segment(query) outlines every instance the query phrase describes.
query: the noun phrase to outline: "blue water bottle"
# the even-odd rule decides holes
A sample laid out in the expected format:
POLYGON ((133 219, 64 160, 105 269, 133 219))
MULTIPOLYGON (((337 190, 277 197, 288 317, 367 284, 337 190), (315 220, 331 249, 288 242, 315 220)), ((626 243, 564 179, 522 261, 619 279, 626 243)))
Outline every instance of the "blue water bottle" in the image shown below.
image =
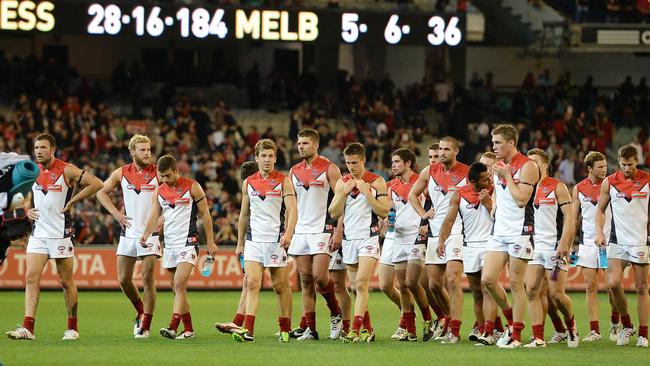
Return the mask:
POLYGON ((387 218, 388 220, 388 226, 387 231, 390 232, 395 232, 396 212, 394 208, 391 208, 389 211, 387 218))
POLYGON ((213 268, 214 261, 214 257, 210 255, 209 255, 205 257, 205 258, 201 272, 202 276, 207 277, 211 275, 213 268))
POLYGON ((603 269, 607 269, 608 268, 608 264, 607 251, 605 246, 601 246, 603 247, 599 247, 599 268, 603 269))
POLYGON ((240 263, 242 269, 242 272, 245 273, 245 266, 244 255, 243 253, 239 255, 240 263))
POLYGON ((577 266, 578 258, 577 252, 574 250, 570 253, 569 258, 569 263, 571 267, 573 267, 577 266))

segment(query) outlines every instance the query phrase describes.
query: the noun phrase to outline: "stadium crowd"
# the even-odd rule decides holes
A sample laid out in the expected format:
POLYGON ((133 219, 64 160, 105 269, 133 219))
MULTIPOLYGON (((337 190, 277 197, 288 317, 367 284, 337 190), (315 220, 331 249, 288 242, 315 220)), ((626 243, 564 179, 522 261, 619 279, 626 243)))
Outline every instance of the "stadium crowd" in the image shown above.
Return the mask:
MULTIPOLYGON (((627 129, 635 132, 634 143, 640 151, 640 162, 650 166, 650 152, 648 90, 645 78, 635 84, 629 77, 611 94, 600 93, 591 77, 579 86, 569 73, 552 76, 547 70, 538 76, 528 73, 518 89, 511 93, 497 88, 491 74, 484 75, 474 74, 466 87, 450 84, 443 80, 431 82, 422 80, 403 89, 397 88, 388 74, 377 80, 373 76, 361 81, 340 73, 338 95, 325 93, 320 90, 314 75, 301 75, 292 100, 272 84, 287 85, 272 78, 256 78, 259 90, 268 90, 257 97, 261 106, 278 98, 290 106, 289 134, 285 136, 275 133, 272 126, 250 126, 245 128, 237 121, 237 112, 221 100, 206 100, 200 89, 192 96, 174 92, 174 84, 167 84, 151 96, 160 102, 149 119, 115 114, 107 100, 112 93, 139 94, 143 85, 137 74, 127 73, 113 82, 113 91, 106 91, 100 84, 83 77, 72 68, 60 68, 52 61, 39 60, 33 57, 9 60, 0 56, 0 93, 4 106, 0 115, 0 151, 31 152, 33 137, 46 130, 56 136, 59 157, 92 172, 101 179, 106 179, 114 169, 129 161, 127 145, 130 137, 137 133, 145 133, 151 137, 155 157, 168 152, 178 157, 180 174, 193 177, 205 188, 211 209, 216 238, 221 244, 236 244, 236 225, 241 197, 238 166, 254 157, 253 145, 262 138, 272 138, 278 146, 278 169, 286 170, 299 159, 295 146, 298 130, 309 126, 320 132, 322 155, 337 163, 343 168, 341 151, 346 144, 359 140, 365 144, 370 169, 386 178, 390 176, 390 152, 399 147, 409 147, 421 156, 429 143, 446 134, 459 138, 462 144, 459 160, 468 163, 477 159, 477 155, 490 149, 490 129, 502 120, 514 121, 520 131, 520 149, 541 148, 549 154, 554 175, 571 186, 587 172, 583 162, 586 152, 593 150, 605 153, 613 147, 617 131, 627 129)), ((118 243, 120 227, 98 202, 87 200, 77 206, 72 214, 79 244, 118 243)), ((114 193, 113 201, 120 203, 121 195, 114 193)))

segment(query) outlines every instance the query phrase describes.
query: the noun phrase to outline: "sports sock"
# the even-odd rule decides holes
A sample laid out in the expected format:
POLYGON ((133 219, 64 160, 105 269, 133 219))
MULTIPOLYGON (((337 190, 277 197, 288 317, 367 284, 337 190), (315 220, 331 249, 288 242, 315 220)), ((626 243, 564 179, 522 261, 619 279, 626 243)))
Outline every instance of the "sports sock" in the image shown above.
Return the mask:
POLYGON ((173 313, 171 320, 170 319, 169 329, 176 331, 177 330, 181 320, 181 315, 177 313, 173 313))
POLYGON ((639 326, 639 337, 643 337, 647 339, 648 337, 648 326, 639 326))
POLYGON ((153 315, 154 314, 150 314, 144 313, 142 317, 141 329, 146 330, 150 330, 151 323, 153 315))
POLYGON ((521 342, 521 333, 525 326, 523 322, 513 322, 512 325, 513 328, 512 339, 516 340, 520 342, 521 342))
POLYGON ((330 279, 326 288, 321 291, 319 288, 320 293, 326 301, 331 316, 337 316, 341 315, 341 310, 337 299, 335 293, 335 286, 333 280, 330 279))
POLYGON ((68 320, 68 330, 73 330, 77 331, 78 330, 77 321, 77 317, 69 317, 68 320))
POLYGON ((599 323, 598 321, 590 321, 590 329, 591 331, 595 331, 596 333, 600 334, 599 323))
POLYGON ((513 312, 511 306, 510 308, 502 310, 503 313, 509 327, 510 326, 513 324, 513 312))
MULTIPOLYGON (((310 328, 313 331, 317 330, 316 329, 316 313, 314 312, 308 312, 310 313, 305 313, 306 323, 306 327, 310 328)), ((302 328, 305 329, 307 328, 302 328)))
POLYGON ((291 322, 290 318, 283 317, 279 317, 278 319, 278 323, 281 331, 284 332, 291 332, 291 322))
POLYGON ((367 331, 372 332, 373 330, 371 323, 370 315, 368 311, 366 311, 363 318, 363 326, 367 331))
POLYGON ((245 315, 237 312, 232 322, 238 326, 241 327, 243 324, 245 317, 245 315))
POLYGON ((403 329, 407 329, 407 324, 406 313, 402 313, 401 318, 400 316, 399 328, 403 329))
POLYGON ((133 305, 137 312, 138 316, 141 316, 144 312, 143 303, 140 297, 134 302, 132 302, 133 305))
POLYGON ((357 332, 358 335, 360 332, 360 330, 364 320, 364 317, 360 316, 354 316, 354 318, 352 322, 352 330, 356 332, 357 332))
POLYGON ((633 323, 632 325, 631 319, 629 314, 626 314, 621 316, 621 321, 622 325, 626 328, 633 328, 633 323))
POLYGON ((575 320, 573 316, 569 319, 565 319, 565 324, 568 330, 569 329, 575 329, 575 320))
POLYGON ((559 333, 563 333, 567 330, 566 329, 562 321, 559 317, 554 315, 552 317, 549 313, 549 317, 551 318, 555 331, 559 333))
POLYGON ((504 332, 505 330, 503 325, 502 320, 499 316, 497 316, 494 323, 495 325, 495 329, 499 332, 504 332))
POLYGON ((303 314, 301 317, 300 323, 299 324, 299 328, 305 330, 307 326, 307 320, 305 315, 303 314))
POLYGON ((422 312, 423 320, 426 321, 431 321, 432 319, 431 309, 427 306, 422 312))
POLYGON ((431 306, 433 310, 436 315, 436 318, 439 319, 444 318, 446 314, 444 312, 440 306, 438 304, 434 303, 433 306, 431 306))
POLYGON ((191 332, 195 331, 193 329, 191 315, 188 311, 187 313, 182 314, 182 320, 184 327, 184 331, 187 332, 191 332))
POLYGON ((532 326, 532 330, 534 338, 544 340, 544 324, 537 324, 532 326))
POLYGON ((461 321, 456 319, 453 319, 449 321, 449 327, 450 331, 454 336, 459 337, 460 337, 460 333, 461 321))
POLYGON ((484 327, 483 334, 492 335, 494 331, 495 327, 495 322, 490 320, 486 320, 485 323, 484 327))
POLYGON ((254 333, 255 320, 255 316, 251 315, 246 315, 244 321, 244 327, 249 333, 249 334, 253 335, 254 333))
POLYGON ((620 320, 620 314, 617 312, 612 310, 610 318, 611 323, 616 325, 619 324, 620 320))
POLYGON ((341 322, 343 323, 342 327, 342 331, 346 333, 348 333, 350 330, 350 325, 351 321, 349 319, 345 319, 341 322))
POLYGON ((28 330, 32 333, 34 333, 35 319, 34 317, 26 316, 25 315, 22 327, 28 330))

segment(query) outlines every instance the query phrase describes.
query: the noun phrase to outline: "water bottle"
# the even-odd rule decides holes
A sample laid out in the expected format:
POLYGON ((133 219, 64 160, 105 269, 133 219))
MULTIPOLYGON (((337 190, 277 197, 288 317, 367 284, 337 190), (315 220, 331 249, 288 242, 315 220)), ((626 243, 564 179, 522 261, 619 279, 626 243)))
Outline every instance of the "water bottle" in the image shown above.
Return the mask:
POLYGON ((599 247, 599 268, 603 269, 607 269, 608 268, 608 264, 607 251, 605 246, 601 246, 603 247, 599 247))
POLYGON ((563 259, 560 258, 556 259, 556 260, 550 276, 551 281, 557 281, 559 277, 560 273, 565 262, 563 259))
POLYGON ((207 277, 211 275, 213 268, 214 261, 214 257, 210 255, 208 255, 207 257, 206 255, 204 262, 201 272, 202 276, 207 277))
POLYGON ((243 252, 242 255, 241 253, 239 257, 241 268, 242 268, 242 272, 246 273, 245 272, 245 265, 243 252))
POLYGON ((577 266, 578 259, 578 255, 576 251, 574 250, 570 253, 569 258, 569 263, 571 267, 573 267, 577 266))
POLYGON ((388 220, 388 226, 387 231, 390 232, 395 232, 396 212, 394 208, 391 208, 389 211, 387 218, 388 220))

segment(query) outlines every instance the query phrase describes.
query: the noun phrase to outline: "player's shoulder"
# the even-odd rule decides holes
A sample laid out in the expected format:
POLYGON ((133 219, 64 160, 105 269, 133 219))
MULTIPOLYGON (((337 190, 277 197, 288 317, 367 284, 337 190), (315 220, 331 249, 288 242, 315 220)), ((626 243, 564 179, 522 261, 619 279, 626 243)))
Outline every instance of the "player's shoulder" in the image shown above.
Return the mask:
POLYGON ((470 166, 467 165, 461 162, 457 162, 453 168, 452 170, 456 173, 459 174, 466 176, 469 172, 470 166))
POLYGON ((368 183, 372 183, 376 181, 381 178, 383 181, 383 178, 379 175, 375 173, 368 171, 366 171, 364 175, 363 180, 368 183))
POLYGON ((388 188, 390 188, 396 186, 400 183, 400 179, 397 177, 394 178, 390 180, 386 183, 388 188))

